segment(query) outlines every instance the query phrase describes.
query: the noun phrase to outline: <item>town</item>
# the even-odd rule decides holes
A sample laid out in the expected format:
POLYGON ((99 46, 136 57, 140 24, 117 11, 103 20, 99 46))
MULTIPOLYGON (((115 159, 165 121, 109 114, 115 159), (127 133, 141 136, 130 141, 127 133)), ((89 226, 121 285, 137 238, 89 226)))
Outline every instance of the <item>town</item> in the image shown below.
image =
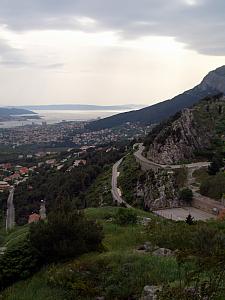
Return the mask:
POLYGON ((87 145, 91 145, 95 146, 99 144, 106 144, 111 142, 115 142, 123 140, 131 140, 143 136, 149 132, 152 126, 144 126, 139 124, 127 123, 116 128, 104 129, 97 131, 92 131, 87 128, 87 122, 63 122, 49 125, 44 122, 40 125, 35 125, 35 124, 17 127, 14 128, 0 129, 0 145, 17 147, 27 145, 43 145, 51 147, 70 147, 87 145))

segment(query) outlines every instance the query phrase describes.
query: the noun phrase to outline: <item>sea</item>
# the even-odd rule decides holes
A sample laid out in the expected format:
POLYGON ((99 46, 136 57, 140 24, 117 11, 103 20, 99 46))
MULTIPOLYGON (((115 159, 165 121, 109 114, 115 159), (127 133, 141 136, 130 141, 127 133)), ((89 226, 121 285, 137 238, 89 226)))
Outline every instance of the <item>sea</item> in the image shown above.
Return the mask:
POLYGON ((48 124, 54 124, 59 123, 63 121, 87 121, 96 120, 96 119, 108 117, 126 111, 122 111, 100 110, 99 111, 93 110, 41 110, 34 110, 34 112, 38 114, 40 117, 40 119, 32 119, 24 121, 25 120, 21 121, 15 120, 17 121, 11 121, 1 122, 0 124, 0 128, 10 128, 27 125, 38 124, 42 125, 42 122, 46 122, 48 124))

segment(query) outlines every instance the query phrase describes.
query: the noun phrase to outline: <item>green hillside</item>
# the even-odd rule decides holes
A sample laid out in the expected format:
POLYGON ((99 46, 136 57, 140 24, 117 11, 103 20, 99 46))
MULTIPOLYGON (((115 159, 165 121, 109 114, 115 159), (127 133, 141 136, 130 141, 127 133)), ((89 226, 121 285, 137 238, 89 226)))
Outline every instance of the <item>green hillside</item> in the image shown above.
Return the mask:
MULTIPOLYGON (((158 218, 149 213, 138 210, 133 210, 140 222, 148 218, 149 224, 145 226, 141 224, 119 225, 116 220, 121 208, 106 207, 102 208, 90 208, 85 210, 85 214, 89 219, 96 220, 103 225, 105 237, 103 241, 102 253, 96 252, 85 254, 74 260, 64 263, 48 266, 32 277, 26 280, 15 284, 0 294, 3 300, 28 300, 32 299, 39 300, 43 299, 52 300, 93 299, 103 296, 107 299, 131 299, 137 299, 141 296, 144 285, 165 285, 164 291, 159 299, 187 299, 181 297, 183 288, 192 282, 198 284, 205 284, 213 273, 216 280, 221 274, 217 263, 218 255, 211 256, 214 250, 213 242, 217 245, 215 238, 221 236, 225 233, 225 222, 210 222, 206 224, 200 223, 191 226, 183 222, 176 223, 158 218), (151 245, 156 245, 174 250, 179 249, 176 255, 167 257, 156 256, 152 254, 151 245), (140 245, 147 244, 149 251, 142 251, 140 245), (201 244, 206 235, 215 237, 201 244), (173 298, 169 296, 172 290, 173 298), (199 263, 202 267, 199 270, 199 263)), ((216 296, 210 299, 223 299, 224 287, 223 278, 217 288, 216 296)), ((128 210, 122 207, 122 211, 128 210)))

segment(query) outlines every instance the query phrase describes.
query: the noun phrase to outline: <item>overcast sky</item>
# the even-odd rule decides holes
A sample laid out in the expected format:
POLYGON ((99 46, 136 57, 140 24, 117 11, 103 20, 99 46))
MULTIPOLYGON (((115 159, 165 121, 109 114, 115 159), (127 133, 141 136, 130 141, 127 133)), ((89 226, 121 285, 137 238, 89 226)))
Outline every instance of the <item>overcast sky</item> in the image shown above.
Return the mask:
POLYGON ((210 70, 225 64, 225 0, 63 0, 0 0, 0 105, 10 105, 71 103, 102 104, 106 105, 115 104, 138 103, 147 105, 170 98, 179 93, 196 85, 210 70))

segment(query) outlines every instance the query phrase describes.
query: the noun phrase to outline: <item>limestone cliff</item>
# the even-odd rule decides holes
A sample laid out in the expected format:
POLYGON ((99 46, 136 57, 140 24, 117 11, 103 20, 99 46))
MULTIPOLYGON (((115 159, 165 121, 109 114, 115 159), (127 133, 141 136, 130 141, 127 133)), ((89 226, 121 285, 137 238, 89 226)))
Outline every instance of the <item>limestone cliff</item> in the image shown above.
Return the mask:
POLYGON ((179 191, 176 180, 176 176, 171 170, 170 172, 162 170, 156 171, 150 171, 146 172, 142 179, 138 181, 137 186, 137 198, 141 202, 146 209, 155 210, 165 208, 180 207, 182 204, 179 199, 179 191))
POLYGON ((214 139, 221 139, 220 133, 224 132, 225 103, 223 94, 215 95, 217 96, 204 98, 200 103, 189 109, 185 109, 180 113, 176 115, 168 121, 156 127, 146 140, 146 155, 148 159, 161 164, 173 164, 185 162, 192 160, 196 154, 207 149, 212 148, 214 139))
POLYGON ((203 127, 195 120, 194 115, 192 109, 185 109, 182 113, 180 118, 176 120, 168 126, 167 126, 157 135, 152 144, 151 144, 147 153, 147 158, 161 164, 172 164, 184 161, 193 158, 194 151, 197 150, 203 149, 209 146, 212 135, 212 132, 207 130, 203 127))

